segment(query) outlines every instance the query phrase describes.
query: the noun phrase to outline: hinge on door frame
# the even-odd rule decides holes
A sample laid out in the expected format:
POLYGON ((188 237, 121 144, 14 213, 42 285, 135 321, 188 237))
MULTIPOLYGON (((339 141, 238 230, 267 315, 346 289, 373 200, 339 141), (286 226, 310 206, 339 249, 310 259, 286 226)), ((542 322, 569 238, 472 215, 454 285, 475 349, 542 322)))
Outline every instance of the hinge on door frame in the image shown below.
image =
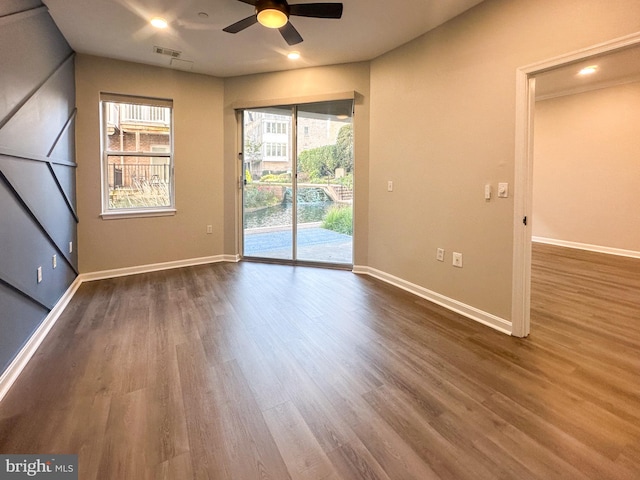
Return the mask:
POLYGON ((523 223, 526 227, 527 225, 527 216, 524 216, 523 219, 523 223))

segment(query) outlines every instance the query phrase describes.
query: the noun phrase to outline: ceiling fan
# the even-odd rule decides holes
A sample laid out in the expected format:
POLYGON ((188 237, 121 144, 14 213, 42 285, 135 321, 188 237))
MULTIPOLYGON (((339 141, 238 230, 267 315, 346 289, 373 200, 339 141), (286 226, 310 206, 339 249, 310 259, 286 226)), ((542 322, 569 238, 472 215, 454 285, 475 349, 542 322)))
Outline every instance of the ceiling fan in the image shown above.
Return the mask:
POLYGON ((289 20, 290 15, 317 18, 337 19, 341 18, 343 10, 343 3, 319 3, 297 4, 289 5, 286 0, 237 0, 255 6, 255 14, 226 27, 223 31, 235 34, 257 23, 259 23, 269 28, 277 28, 286 42, 290 45, 294 45, 303 41, 302 37, 289 20))

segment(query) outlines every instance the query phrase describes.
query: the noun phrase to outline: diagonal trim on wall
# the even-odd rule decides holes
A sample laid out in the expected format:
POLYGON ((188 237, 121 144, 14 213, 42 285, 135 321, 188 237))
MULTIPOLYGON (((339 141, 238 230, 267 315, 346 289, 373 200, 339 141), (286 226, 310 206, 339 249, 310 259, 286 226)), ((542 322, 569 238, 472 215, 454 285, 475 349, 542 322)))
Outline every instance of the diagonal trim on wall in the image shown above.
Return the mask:
POLYGON ((38 228, 45 236, 60 256, 76 275, 80 274, 71 260, 63 250, 57 245, 52 236, 44 226, 44 225, 32 210, 25 202, 22 196, 1 170, 0 171, 0 178, 5 184, 17 201, 36 224, 38 228))
POLYGON ((73 52, 70 54, 49 73, 44 80, 39 83, 36 87, 17 104, 14 107, 7 115, 4 119, 0 120, 0 129, 6 125, 24 106, 51 78, 63 68, 65 67, 67 63, 73 60, 75 56, 75 52, 73 52))
POLYGON ((55 305, 50 306, 43 303, 39 300, 33 296, 28 293, 26 289, 20 287, 9 282, 3 278, 1 278, 5 275, 0 275, 0 285, 3 285, 19 294, 49 312, 53 309, 55 305))
POLYGON ((76 210, 61 184, 58 177, 53 168, 54 164, 77 168, 77 164, 73 162, 64 162, 34 158, 23 156, 19 156, 7 154, 0 148, 0 155, 17 159, 35 161, 46 163, 49 170, 59 191, 61 194, 71 214, 74 218, 76 223, 79 223, 79 219, 76 210))
POLYGON ((75 137, 75 53, 55 24, 42 0, 0 0, 0 58, 3 70, 11 75, 0 75, 0 180, 0 230, 0 356, 0 398, 4 393, 2 383, 13 375, 16 365, 24 367, 29 358, 22 353, 25 348, 39 342, 51 327, 54 313, 60 310, 61 300, 77 283, 77 239, 75 137), (42 268, 42 280, 36 283, 35 266, 42 268))
POLYGON ((65 124, 59 133, 46 156, 50 158, 57 145, 59 141, 68 130, 73 121, 74 121, 77 114, 77 108, 74 108, 71 114, 65 123, 65 124))
POLYGON ((43 13, 48 13, 48 8, 43 5, 37 7, 8 14, 9 15, 0 16, 0 27, 9 23, 19 21, 26 18, 43 13))
POLYGON ((72 203, 61 184, 57 175, 54 170, 51 162, 47 162, 47 165, 50 172, 58 189, 66 204, 71 214, 74 218, 76 223, 79 223, 79 218, 72 203))
POLYGON ((9 149, 4 148, 0 148, 0 154, 5 156, 22 160, 28 160, 60 165, 76 168, 78 163, 71 161, 66 161, 60 160, 50 159, 45 156, 34 154, 28 156, 19 154, 9 149))
MULTIPOLYGON (((76 223, 79 223, 79 219, 76 211, 72 203, 60 182, 58 176, 55 172, 52 165, 54 161, 50 160, 47 163, 48 168, 56 184, 56 185, 76 223)), ((59 141, 69 129, 69 128, 73 123, 77 115, 77 108, 74 109, 56 138, 46 157, 50 157, 55 149, 59 141)))

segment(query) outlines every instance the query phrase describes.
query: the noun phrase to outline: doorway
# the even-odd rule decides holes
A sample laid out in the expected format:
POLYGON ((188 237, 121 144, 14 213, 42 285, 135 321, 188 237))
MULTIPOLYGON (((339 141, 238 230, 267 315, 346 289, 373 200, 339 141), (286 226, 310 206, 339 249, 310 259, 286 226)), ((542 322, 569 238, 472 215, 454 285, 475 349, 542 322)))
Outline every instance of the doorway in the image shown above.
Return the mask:
POLYGON ((353 100, 333 101, 242 110, 242 227, 242 258, 293 264, 316 264, 341 268, 353 268, 353 200, 354 196, 353 107, 353 100))
POLYGON ((536 79, 555 71, 560 72, 563 68, 572 67, 584 62, 591 64, 594 60, 634 47, 640 46, 640 33, 626 37, 522 68, 517 71, 516 139, 516 159, 515 180, 516 192, 514 210, 514 262, 512 316, 512 335, 522 337, 528 336, 530 329, 531 277, 532 219, 533 182, 533 163, 534 117, 536 97, 536 79))

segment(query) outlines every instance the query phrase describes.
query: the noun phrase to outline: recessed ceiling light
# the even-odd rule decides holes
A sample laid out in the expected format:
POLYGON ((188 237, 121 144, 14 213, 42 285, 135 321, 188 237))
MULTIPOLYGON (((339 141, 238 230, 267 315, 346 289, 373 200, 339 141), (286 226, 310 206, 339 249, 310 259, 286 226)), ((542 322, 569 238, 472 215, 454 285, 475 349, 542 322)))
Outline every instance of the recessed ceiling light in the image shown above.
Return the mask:
POLYGON ((298 60, 301 56, 300 52, 296 51, 293 51, 289 53, 288 52, 287 57, 291 60, 298 60))
POLYGON ((151 25, 157 28, 162 29, 166 28, 168 26, 168 22, 163 18, 159 17, 155 17, 150 20, 151 25))
POLYGON ((579 71, 579 75, 588 75, 592 74, 596 72, 598 67, 596 65, 592 65, 592 66, 585 67, 583 68, 579 71))

